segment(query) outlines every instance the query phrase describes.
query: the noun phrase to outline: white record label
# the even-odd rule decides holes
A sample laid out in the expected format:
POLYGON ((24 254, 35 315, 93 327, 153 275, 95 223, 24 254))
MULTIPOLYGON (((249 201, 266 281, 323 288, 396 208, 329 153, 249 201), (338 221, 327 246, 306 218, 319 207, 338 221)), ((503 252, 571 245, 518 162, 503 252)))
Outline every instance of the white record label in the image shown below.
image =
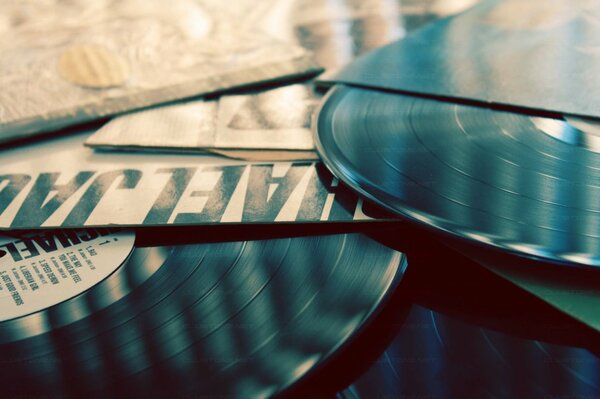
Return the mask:
POLYGON ((135 237, 133 233, 106 228, 78 230, 37 232, 18 237, 0 236, 0 321, 23 316, 52 306, 78 295, 103 280, 123 264, 132 251, 135 237))

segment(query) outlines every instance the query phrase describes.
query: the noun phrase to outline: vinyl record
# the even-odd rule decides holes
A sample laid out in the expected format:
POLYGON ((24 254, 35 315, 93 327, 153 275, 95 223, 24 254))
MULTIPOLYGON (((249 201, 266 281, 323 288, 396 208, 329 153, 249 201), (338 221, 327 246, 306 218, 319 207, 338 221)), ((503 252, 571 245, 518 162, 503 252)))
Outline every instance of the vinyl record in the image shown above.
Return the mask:
MULTIPOLYGON (((36 311, 0 322, 0 371, 3 381, 11 381, 3 389, 3 395, 67 395, 100 397, 134 395, 138 397, 185 395, 222 395, 230 397, 262 397, 289 391, 323 367, 377 315, 382 304, 401 279, 406 263, 403 255, 362 235, 334 235, 328 236, 159 247, 135 248, 128 260, 95 265, 97 269, 108 270, 108 276, 76 296, 36 311)), ((36 238, 30 246, 57 241, 51 236, 45 236, 46 242, 36 238)), ((20 261, 25 265, 42 262, 39 257, 20 261)), ((98 244, 83 247, 84 253, 100 248, 98 244)), ((25 238, 14 247, 26 248, 25 238)), ((46 255, 51 269, 53 255, 46 255)), ((65 258, 57 254, 59 267, 65 258)))
POLYGON ((551 343, 515 336, 474 325, 420 306, 416 306, 411 309, 404 328, 380 358, 359 378, 349 387, 338 395, 338 399, 358 399, 396 397, 419 398, 458 398, 467 397, 490 398, 526 398, 599 397, 600 387, 597 378, 597 370, 600 365, 600 358, 584 348, 551 343))
MULTIPOLYGON (((543 301, 493 273, 467 255, 452 250, 439 240, 432 240, 427 245, 407 253, 410 265, 403 278, 397 301, 409 307, 408 315, 399 323, 386 326, 395 332, 393 339, 384 352, 379 352, 372 363, 337 399, 380 398, 595 398, 600 397, 600 383, 598 379, 600 364, 600 336, 597 331, 557 310, 543 301)), ((573 275, 586 274, 558 267, 541 268, 573 275)))
POLYGON ((600 267, 600 151, 597 122, 536 117, 523 114, 339 85, 327 97, 316 118, 317 148, 326 164, 339 178, 370 199, 400 215, 459 237, 512 252, 552 262, 600 267))

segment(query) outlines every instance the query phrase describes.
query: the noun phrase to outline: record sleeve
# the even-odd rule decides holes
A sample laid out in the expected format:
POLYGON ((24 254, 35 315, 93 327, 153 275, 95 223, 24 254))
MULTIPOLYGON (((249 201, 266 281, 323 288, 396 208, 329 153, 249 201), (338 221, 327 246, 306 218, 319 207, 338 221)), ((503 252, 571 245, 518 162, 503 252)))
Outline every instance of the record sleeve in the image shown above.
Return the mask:
MULTIPOLYGON (((222 2, 210 0, 198 1, 186 0, 175 3, 160 1, 98 1, 21 2, 1 2, 0 7, 0 50, 3 54, 0 65, 0 142, 47 131, 131 110, 248 84, 287 78, 319 71, 307 52, 299 47, 278 41, 244 22, 236 7, 223 6, 222 2)), ((239 10, 249 5, 240 1, 239 10)))
POLYGON ((254 92, 250 94, 225 95, 213 100, 198 100, 130 113, 111 120, 86 140, 85 144, 93 148, 108 149, 183 151, 187 152, 207 152, 256 161, 269 161, 281 159, 298 160, 317 160, 310 124, 311 115, 318 98, 313 92, 312 85, 307 84, 296 84, 254 92))
POLYGON ((600 67, 600 7, 597 2, 585 1, 555 0, 542 2, 534 0, 494 0, 484 2, 461 14, 434 22, 411 34, 399 41, 365 55, 346 67, 336 76, 328 76, 328 83, 336 82, 454 99, 469 100, 484 104, 508 105, 549 112, 594 117, 600 117, 600 108, 595 94, 600 90, 600 79, 595 71, 600 67))
POLYGON ((600 317, 598 311, 600 304, 600 289, 598 289, 599 279, 596 273, 582 270, 559 270, 529 261, 511 258, 501 254, 490 254, 485 252, 457 246, 457 250, 462 250, 481 265, 520 288, 562 312, 595 330, 600 332, 600 317))
MULTIPOLYGON (((148 109, 114 118, 102 127, 85 142, 93 148, 145 151, 208 152, 250 161, 317 160, 310 125, 311 116, 323 94, 315 90, 312 81, 261 90, 225 94, 216 99, 200 100, 148 109)), ((439 13, 458 12, 453 7, 444 7, 438 2, 393 2, 383 4, 377 1, 341 2, 334 6, 311 1, 273 2, 261 1, 254 9, 240 12, 248 22, 262 26, 271 36, 281 38, 309 50, 318 64, 329 70, 339 68, 365 52, 387 44, 426 23, 440 17, 439 13)))

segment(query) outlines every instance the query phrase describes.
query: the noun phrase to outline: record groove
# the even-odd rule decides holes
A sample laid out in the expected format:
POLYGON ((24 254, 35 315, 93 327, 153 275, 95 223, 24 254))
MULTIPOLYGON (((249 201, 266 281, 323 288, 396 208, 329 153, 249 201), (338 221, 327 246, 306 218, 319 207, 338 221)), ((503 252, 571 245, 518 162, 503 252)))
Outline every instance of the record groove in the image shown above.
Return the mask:
POLYGON ((595 134, 578 129, 572 121, 538 117, 462 104, 457 104, 387 92, 347 86, 339 86, 329 93, 315 120, 317 148, 327 166, 344 182, 378 204, 398 214, 461 238, 515 253, 558 263, 600 267, 600 157, 594 146, 595 134))
POLYGON ((100 397, 108 395, 200 395, 267 396, 290 389, 299 381, 330 362, 339 347, 348 343, 378 312, 400 280, 406 265, 404 255, 361 235, 353 234, 253 241, 143 248, 135 249, 131 258, 107 278, 77 297, 36 313, 0 323, 0 373, 13 383, 4 393, 88 395, 100 397))

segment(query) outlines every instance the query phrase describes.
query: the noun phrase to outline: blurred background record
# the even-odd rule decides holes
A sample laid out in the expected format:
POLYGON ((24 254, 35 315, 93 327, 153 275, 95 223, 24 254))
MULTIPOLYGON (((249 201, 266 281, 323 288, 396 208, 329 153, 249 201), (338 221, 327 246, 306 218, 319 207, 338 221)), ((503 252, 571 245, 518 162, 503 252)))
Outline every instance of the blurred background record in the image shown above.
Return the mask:
POLYGON ((411 220, 475 243, 550 262, 583 266, 600 266, 600 259, 598 170, 600 165, 597 143, 597 121, 586 119, 536 116, 469 105, 452 103, 389 92, 344 86, 338 86, 329 94, 316 119, 318 149, 325 163, 342 181, 385 208, 411 220))
POLYGON ((600 359, 585 348, 578 347, 579 343, 562 344, 550 343, 534 338, 524 338, 478 326, 416 305, 411 310, 403 329, 384 353, 367 371, 345 390, 338 394, 338 398, 351 399, 393 397, 418 397, 437 398, 480 397, 509 398, 522 397, 536 398, 545 397, 597 397, 600 393, 600 388, 596 377, 600 359))
POLYGON ((99 1, 3 2, 0 6, 0 49, 3 55, 0 65, 0 142, 51 130, 130 110, 248 84, 298 76, 319 70, 305 51, 297 46, 277 40, 254 27, 241 23, 237 9, 212 0, 167 2, 130 0, 124 1, 97 0, 99 1))
POLYGON ((407 254, 410 265, 402 282, 399 301, 410 307, 406 318, 394 327, 396 335, 384 353, 378 357, 354 383, 338 394, 338 398, 348 399, 398 397, 438 399, 472 397, 499 398, 523 398, 598 397, 600 393, 598 378, 600 339, 597 330, 558 311, 541 300, 482 267, 467 256, 449 249, 442 242, 420 237, 405 245, 413 250, 407 254))
MULTIPOLYGON (((404 255, 364 236, 346 235, 316 236, 241 242, 222 242, 161 247, 136 247, 127 261, 119 259, 96 264, 109 275, 76 296, 32 313, 5 318, 0 324, 1 369, 4 380, 12 382, 5 388, 4 395, 149 396, 206 395, 213 394, 250 397, 260 397, 302 389, 317 375, 327 375, 340 352, 354 341, 381 312, 380 306, 386 303, 402 277, 406 264, 404 255)), ((37 257, 24 262, 11 260, 5 256, 2 260, 18 264, 41 260, 37 257)), ((326 380, 333 391, 342 387, 326 380)), ((25 245, 20 237, 13 240, 19 246, 25 245)), ((51 233, 45 233, 46 243, 53 239, 51 233)), ((44 259, 52 259, 50 254, 43 254, 44 259)), ((318 384, 320 392, 327 386, 318 384)))
MULTIPOLYGON (((200 100, 137 112, 113 119, 101 128, 85 142, 91 147, 105 149, 165 150, 174 151, 207 151, 231 157, 254 161, 299 160, 317 159, 309 120, 323 93, 315 89, 313 81, 302 81, 297 83, 251 91, 246 90, 208 100, 200 100)), ((317 63, 328 71, 337 70, 361 54, 399 39, 409 32, 433 20, 462 11, 473 5, 475 1, 349 1, 296 0, 275 2, 269 1, 254 2, 254 7, 249 7, 243 18, 246 24, 259 26, 268 34, 309 50, 317 63)), ((246 2, 242 2, 238 9, 245 9, 246 2)))

